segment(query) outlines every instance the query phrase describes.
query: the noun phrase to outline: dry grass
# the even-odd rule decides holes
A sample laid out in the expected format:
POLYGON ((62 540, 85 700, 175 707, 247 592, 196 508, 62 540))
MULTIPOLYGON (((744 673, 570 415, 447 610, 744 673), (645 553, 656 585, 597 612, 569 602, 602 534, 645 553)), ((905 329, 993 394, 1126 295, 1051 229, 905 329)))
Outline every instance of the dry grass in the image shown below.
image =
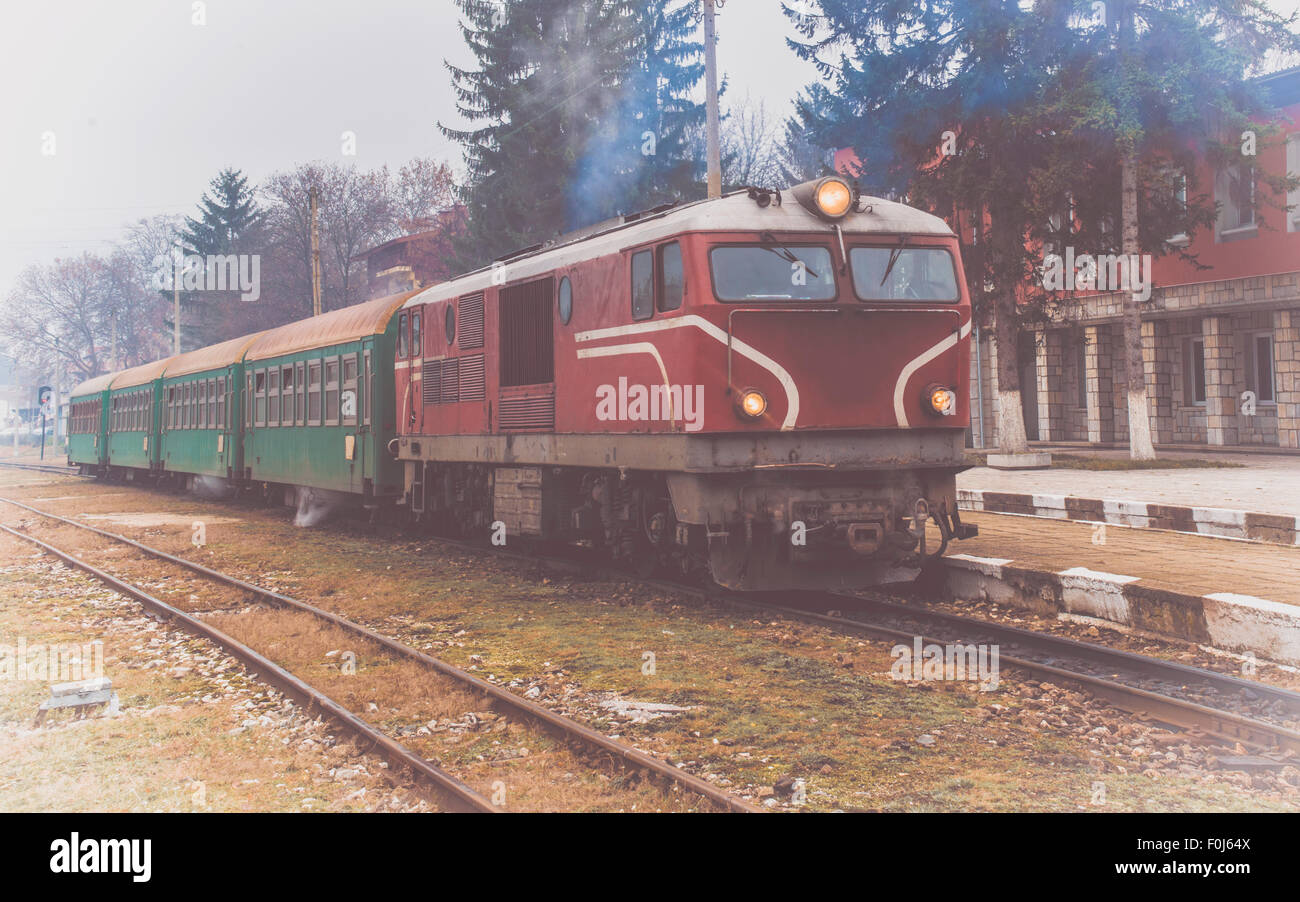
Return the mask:
MULTIPOLYGON (((996 695, 981 694, 967 684, 899 684, 889 679, 890 647, 795 623, 761 620, 692 606, 636 583, 548 574, 529 564, 341 525, 313 530, 295 530, 279 511, 271 511, 95 485, 82 501, 45 503, 49 509, 232 517, 240 522, 208 529, 208 547, 194 549, 188 529, 119 527, 132 537, 308 600, 502 683, 540 692, 538 700, 738 792, 756 795, 784 776, 806 781, 808 807, 886 810, 1092 810, 1093 781, 1106 780, 1109 810, 1296 810, 1296 795, 1252 791, 1220 774, 1142 776, 1140 762, 1105 753, 1070 730, 1032 726, 1022 689, 1008 675, 996 695), (633 724, 599 707, 606 694, 689 706, 685 715, 633 724), (642 672, 646 651, 656 655, 656 673, 642 672), (933 747, 917 745, 922 733, 936 737, 933 747)), ((408 737, 423 753, 473 768, 474 781, 494 772, 493 757, 517 744, 513 732, 495 728, 466 731, 453 743, 422 736, 408 737)), ((589 798, 580 769, 558 773, 530 742, 526 779, 555 793, 538 807, 579 807, 589 798)), ((436 703, 412 690, 393 696, 393 731, 418 723, 403 706, 436 703)), ((312 640, 313 656, 331 642, 312 640)))

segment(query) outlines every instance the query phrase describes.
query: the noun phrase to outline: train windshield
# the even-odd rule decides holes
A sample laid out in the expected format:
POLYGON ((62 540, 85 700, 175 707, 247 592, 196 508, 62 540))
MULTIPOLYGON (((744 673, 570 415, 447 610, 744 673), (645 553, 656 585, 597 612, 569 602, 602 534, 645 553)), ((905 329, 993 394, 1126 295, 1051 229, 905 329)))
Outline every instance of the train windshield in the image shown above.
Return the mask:
POLYGON ((819 246, 786 246, 778 244, 714 247, 709 254, 716 298, 723 301, 771 300, 832 300, 837 296, 830 250, 819 246))
POLYGON ((855 291, 858 298, 865 301, 886 300, 953 302, 959 299, 954 261, 950 252, 942 247, 857 247, 850 250, 850 259, 855 291))

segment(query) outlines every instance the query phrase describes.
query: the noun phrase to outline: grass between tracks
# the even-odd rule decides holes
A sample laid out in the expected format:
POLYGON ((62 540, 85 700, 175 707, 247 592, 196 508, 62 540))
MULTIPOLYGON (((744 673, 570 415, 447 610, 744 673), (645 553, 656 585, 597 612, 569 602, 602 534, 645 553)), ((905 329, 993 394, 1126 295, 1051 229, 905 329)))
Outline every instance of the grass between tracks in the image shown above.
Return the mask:
MULTIPOLYGON (((22 491, 37 506, 63 513, 165 513, 177 515, 173 526, 101 525, 328 608, 480 674, 502 681, 631 744, 679 763, 739 793, 765 798, 784 777, 805 781, 807 808, 898 810, 1295 810, 1296 793, 1252 790, 1236 776, 1151 770, 1144 762, 1147 730, 1080 697, 1054 696, 1049 706, 1006 672, 1000 690, 986 694, 970 683, 901 683, 890 680, 890 647, 805 625, 705 609, 634 582, 548 574, 533 565, 419 541, 396 540, 339 524, 313 530, 296 530, 283 514, 103 484, 74 489, 48 485, 22 491), (601 707, 611 696, 686 707, 682 713, 637 724, 601 707), (1087 734, 1099 722, 1128 743, 1101 745, 1087 734), (203 549, 191 546, 192 521, 211 519, 203 549)), ((5 505, 0 519, 13 524, 20 513, 5 505)), ((482 736, 461 740, 477 756, 482 736)), ((782 794, 779 807, 796 807, 782 794)))

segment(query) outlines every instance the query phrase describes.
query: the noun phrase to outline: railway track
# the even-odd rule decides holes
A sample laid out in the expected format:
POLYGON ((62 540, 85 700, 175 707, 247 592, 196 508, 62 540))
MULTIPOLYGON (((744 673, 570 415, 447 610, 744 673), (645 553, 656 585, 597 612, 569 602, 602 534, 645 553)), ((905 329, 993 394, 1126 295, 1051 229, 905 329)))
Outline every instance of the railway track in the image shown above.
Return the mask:
MULTIPOLYGON (((664 784, 703 799, 711 808, 732 812, 755 812, 759 808, 675 767, 607 737, 597 731, 512 692, 329 611, 113 533, 0 496, 0 501, 44 518, 132 549, 144 556, 190 572, 207 581, 234 590, 256 603, 308 616, 419 667, 487 699, 492 708, 537 727, 581 750, 589 758, 615 761, 624 768, 652 776, 664 784)), ((137 600, 156 613, 175 620, 188 630, 217 642, 274 685, 310 708, 318 709, 355 734, 373 743, 395 766, 404 767, 452 801, 455 810, 496 811, 502 808, 442 768, 427 761, 260 653, 189 612, 170 605, 142 589, 36 537, 1 524, 0 529, 33 544, 137 600)))
MULTIPOLYGON (((780 616, 851 633, 911 644, 919 637, 923 644, 999 644, 1001 665, 1055 683, 1069 683, 1128 712, 1187 733, 1193 739, 1243 747, 1280 761, 1286 754, 1293 763, 1300 754, 1300 693, 1243 678, 1064 637, 899 603, 877 595, 868 597, 830 593, 806 593, 794 606, 700 590, 700 596, 726 606, 780 616), (862 613, 873 615, 871 620, 859 618, 862 613)), ((663 588, 683 588, 669 582, 663 588)))
POLYGON ((0 467, 4 467, 65 475, 80 475, 79 468, 53 464, 33 464, 8 461, 0 461, 0 467))
MULTIPOLYGON (((672 581, 644 580, 644 584, 724 607, 783 617, 850 633, 910 644, 919 636, 923 644, 999 644, 1001 666, 1043 681, 1073 685, 1143 720, 1153 721, 1187 734, 1188 739, 1206 745, 1241 746, 1272 761, 1295 761, 1300 752, 1300 693, 1249 679, 1055 635, 919 607, 879 593, 864 596, 829 593, 801 593, 776 602, 749 595, 700 588, 672 581)), ((562 566, 602 567, 592 561, 493 549, 492 554, 562 566)), ((425 538, 462 549, 485 551, 479 543, 429 536, 425 538)), ((532 704, 488 682, 482 685, 517 702, 532 704)), ((177 557, 180 566, 205 569, 177 557)), ((132 540, 109 533, 115 539, 137 546, 132 540)), ((29 507, 39 515, 63 519, 29 507)), ((72 521, 76 527, 102 532, 72 521)))

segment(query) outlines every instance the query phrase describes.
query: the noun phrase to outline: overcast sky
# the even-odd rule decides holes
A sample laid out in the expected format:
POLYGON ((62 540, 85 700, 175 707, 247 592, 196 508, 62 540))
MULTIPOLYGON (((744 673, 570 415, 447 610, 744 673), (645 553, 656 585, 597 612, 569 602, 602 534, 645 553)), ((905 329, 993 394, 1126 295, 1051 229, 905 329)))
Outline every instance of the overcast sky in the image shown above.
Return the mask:
MULTIPOLYGON (((108 247, 138 217, 166 212, 191 213, 211 177, 223 166, 239 167, 256 183, 273 171, 314 159, 396 167, 414 156, 431 155, 459 164, 460 150, 440 137, 434 122, 458 122, 444 60, 473 65, 457 31, 457 10, 450 0, 206 0, 206 25, 194 26, 192 0, 40 0, 7 5, 0 40, 0 115, 0 292, 7 293, 24 265, 108 247), (357 156, 342 158, 340 134, 356 133, 357 156), (42 155, 44 136, 53 132, 55 154, 42 155)), ((795 93, 816 74, 784 46, 789 28, 776 0, 728 0, 719 17, 719 64, 733 95, 763 98, 775 120, 783 117, 795 93)), ((1300 0, 1271 0, 1275 9, 1293 11, 1300 0)))

